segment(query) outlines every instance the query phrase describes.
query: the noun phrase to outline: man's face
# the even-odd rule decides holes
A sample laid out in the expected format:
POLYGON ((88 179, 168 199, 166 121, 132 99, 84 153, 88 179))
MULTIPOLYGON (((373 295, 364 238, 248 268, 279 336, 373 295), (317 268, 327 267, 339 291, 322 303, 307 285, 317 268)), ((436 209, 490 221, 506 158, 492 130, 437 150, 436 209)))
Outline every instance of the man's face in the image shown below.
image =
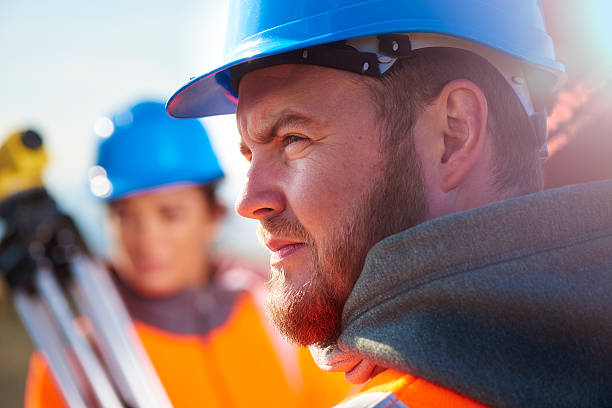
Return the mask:
POLYGON ((342 308, 363 266, 367 252, 376 242, 411 225, 423 208, 421 183, 414 157, 406 157, 399 163, 390 163, 388 149, 381 147, 380 130, 370 92, 358 75, 342 71, 314 66, 283 65, 258 70, 246 75, 240 83, 237 121, 242 140, 241 150, 250 163, 246 185, 235 206, 241 215, 259 220, 259 238, 272 251, 270 261, 272 272, 268 309, 275 323, 284 334, 300 345, 323 344, 335 341, 340 331, 342 308))

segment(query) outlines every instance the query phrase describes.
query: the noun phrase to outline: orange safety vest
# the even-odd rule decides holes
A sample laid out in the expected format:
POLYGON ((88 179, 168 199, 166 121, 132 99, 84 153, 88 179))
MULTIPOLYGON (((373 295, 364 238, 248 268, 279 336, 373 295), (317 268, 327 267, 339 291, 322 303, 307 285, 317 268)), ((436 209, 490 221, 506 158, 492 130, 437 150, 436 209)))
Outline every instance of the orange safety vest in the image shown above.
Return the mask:
POLYGON ((408 374, 389 369, 384 371, 373 378, 364 386, 360 392, 337 405, 336 408, 343 408, 360 407, 365 405, 374 407, 397 408, 403 407, 416 408, 486 408, 485 406, 449 390, 408 374))
MULTIPOLYGON (((307 350, 290 347, 281 355, 269 337, 253 299, 245 292, 239 296, 227 321, 204 336, 175 334, 137 321, 135 326, 174 407, 244 407, 248 406, 285 407, 329 407, 346 397, 350 387, 341 373, 332 374, 323 372, 316 366, 307 350), (287 363, 293 361, 294 370, 287 369, 287 363)), ((31 360, 26 389, 25 408, 53 408, 66 406, 41 353, 36 353, 31 360)))

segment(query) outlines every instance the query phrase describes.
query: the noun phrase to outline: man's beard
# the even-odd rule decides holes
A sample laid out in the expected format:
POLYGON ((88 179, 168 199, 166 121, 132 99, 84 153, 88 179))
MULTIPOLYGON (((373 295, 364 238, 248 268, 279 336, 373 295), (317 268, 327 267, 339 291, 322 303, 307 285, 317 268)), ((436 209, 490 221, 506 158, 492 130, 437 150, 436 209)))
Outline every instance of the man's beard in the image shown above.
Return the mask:
POLYGON ((305 266, 310 271, 293 271, 311 278, 298 288, 286 283, 287 273, 282 267, 272 269, 267 306, 268 314, 281 333, 295 343, 302 346, 315 345, 324 346, 335 343, 340 334, 343 307, 364 265, 368 251, 380 240, 411 227, 423 221, 426 215, 425 193, 419 165, 414 150, 413 142, 404 140, 403 149, 386 149, 386 156, 379 174, 373 178, 371 186, 361 197, 357 197, 354 206, 348 206, 337 218, 340 222, 329 220, 330 230, 320 241, 316 241, 297 219, 288 219, 281 214, 261 222, 258 229, 260 237, 268 235, 287 237, 304 241, 306 250, 311 252, 309 265, 305 266))

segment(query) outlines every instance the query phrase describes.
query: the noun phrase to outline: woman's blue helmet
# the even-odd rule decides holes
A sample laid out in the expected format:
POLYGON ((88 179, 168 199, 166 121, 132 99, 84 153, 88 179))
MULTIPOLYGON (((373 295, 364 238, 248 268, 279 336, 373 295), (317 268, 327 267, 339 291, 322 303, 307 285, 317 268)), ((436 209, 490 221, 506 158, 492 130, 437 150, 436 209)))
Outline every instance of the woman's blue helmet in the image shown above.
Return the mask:
MULTIPOLYGON (((229 11, 229 26, 224 63, 221 67, 192 80, 176 92, 168 101, 167 108, 171 116, 185 118, 235 113, 237 99, 237 82, 235 76, 249 69, 249 65, 257 66, 258 60, 271 57, 288 56, 297 51, 297 59, 279 60, 275 63, 294 63, 303 54, 305 60, 314 58, 307 52, 302 54, 297 50, 307 50, 312 47, 366 37, 376 38, 391 34, 407 34, 410 39, 415 35, 430 34, 474 44, 520 62, 531 98, 542 99, 557 89, 564 77, 564 66, 556 60, 552 41, 546 31, 538 0, 260 0, 232 0, 229 11)), ((316 56, 318 62, 305 62, 334 67, 340 57, 329 54, 316 56)), ((374 57, 393 57, 393 50, 381 51, 390 44, 381 44, 373 49, 374 57)), ((423 46, 413 41, 412 48, 437 46, 430 42, 423 46)), ((370 68, 373 64, 365 60, 359 63, 370 68)), ((359 46, 349 45, 360 50, 359 46)))
POLYGON ((206 130, 198 120, 179 120, 169 117, 163 103, 146 101, 139 103, 110 117, 104 117, 97 120, 94 130, 101 139, 98 147, 96 165, 90 171, 90 188, 95 195, 109 201, 133 194, 164 186, 181 183, 196 184, 205 184, 223 177, 223 172, 219 165, 218 160, 211 146, 206 130))

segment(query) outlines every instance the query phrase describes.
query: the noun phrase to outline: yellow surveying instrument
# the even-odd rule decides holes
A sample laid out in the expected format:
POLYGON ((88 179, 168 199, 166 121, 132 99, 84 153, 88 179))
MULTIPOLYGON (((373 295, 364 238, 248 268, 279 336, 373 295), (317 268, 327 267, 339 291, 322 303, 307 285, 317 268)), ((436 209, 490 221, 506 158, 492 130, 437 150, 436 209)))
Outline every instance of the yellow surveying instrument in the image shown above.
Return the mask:
POLYGON ((43 354, 69 407, 171 407, 170 402, 137 335, 126 310, 111 280, 103 266, 93 260, 76 226, 70 217, 61 212, 42 184, 42 173, 47 161, 42 138, 34 130, 12 133, 0 147, 0 219, 3 224, 3 234, 0 244, 0 272, 8 283, 16 309, 36 346, 43 354), (82 316, 91 328, 91 333, 86 333, 78 327, 76 316, 82 316))
POLYGON ((32 130, 27 130, 23 132, 18 132, 11 134, 0 148, 0 201, 15 193, 39 187, 42 187, 42 172, 48 160, 46 153, 42 146, 42 140, 38 133, 32 130))

